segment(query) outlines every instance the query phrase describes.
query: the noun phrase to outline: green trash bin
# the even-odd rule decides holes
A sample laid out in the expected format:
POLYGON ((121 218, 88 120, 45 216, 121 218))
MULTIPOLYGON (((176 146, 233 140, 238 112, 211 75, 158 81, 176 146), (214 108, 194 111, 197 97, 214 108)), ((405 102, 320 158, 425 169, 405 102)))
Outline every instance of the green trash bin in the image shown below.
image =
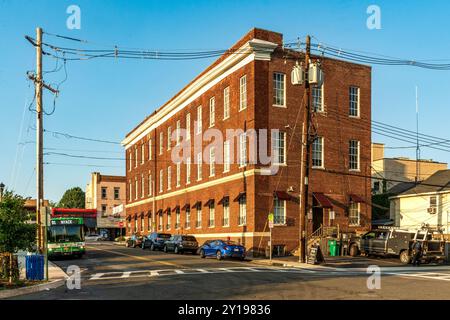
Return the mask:
POLYGON ((339 253, 337 241, 335 240, 328 240, 328 244, 329 248, 330 256, 338 256, 338 251, 339 253))

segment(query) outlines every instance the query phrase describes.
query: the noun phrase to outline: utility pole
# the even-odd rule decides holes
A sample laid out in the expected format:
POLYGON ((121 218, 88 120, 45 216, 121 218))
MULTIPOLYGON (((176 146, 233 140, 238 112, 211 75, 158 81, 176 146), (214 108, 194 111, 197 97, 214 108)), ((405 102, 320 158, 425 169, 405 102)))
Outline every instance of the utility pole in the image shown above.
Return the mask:
POLYGON ((307 262, 307 241, 306 237, 307 227, 308 199, 308 194, 310 163, 310 138, 309 134, 310 128, 310 91, 309 76, 310 54, 310 38, 309 34, 306 38, 305 63, 305 74, 304 87, 306 100, 305 104, 304 115, 303 119, 305 124, 303 127, 303 134, 305 138, 306 146, 305 158, 303 164, 304 177, 302 182, 303 184, 303 192, 302 197, 303 207, 303 211, 301 215, 301 220, 302 232, 300 236, 301 242, 300 250, 301 262, 307 262))
POLYGON ((36 116, 36 192, 36 221, 37 225, 36 240, 38 252, 45 255, 45 261, 46 277, 48 281, 48 261, 46 241, 47 213, 44 207, 44 194, 43 171, 43 107, 42 88, 45 88, 55 94, 58 94, 58 90, 54 89, 50 86, 44 83, 42 76, 42 28, 38 27, 36 30, 36 42, 33 42, 31 38, 27 37, 25 38, 29 41, 36 47, 36 72, 34 75, 30 73, 27 74, 29 79, 35 83, 36 116), (43 218, 45 214, 45 220, 43 218))

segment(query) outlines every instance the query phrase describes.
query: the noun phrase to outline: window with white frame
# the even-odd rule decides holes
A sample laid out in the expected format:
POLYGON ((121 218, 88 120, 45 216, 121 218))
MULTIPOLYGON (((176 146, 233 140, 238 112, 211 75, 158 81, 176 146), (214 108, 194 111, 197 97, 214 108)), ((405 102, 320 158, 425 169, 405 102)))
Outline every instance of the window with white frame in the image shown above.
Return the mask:
POLYGON ((144 164, 145 156, 145 144, 142 144, 141 147, 141 164, 144 164))
POLYGON ((159 191, 160 193, 163 192, 163 169, 160 169, 159 180, 159 191))
POLYGON ((197 154, 197 180, 201 180, 202 178, 202 154, 201 152, 197 154))
POLYGON ((228 140, 224 142, 224 151, 223 149, 224 157, 224 172, 229 172, 230 170, 230 140, 228 140))
POLYGON ((432 208, 437 208, 437 197, 435 196, 430 196, 429 201, 429 207, 432 208))
POLYGON ((139 186, 138 179, 139 178, 135 177, 135 201, 138 197, 138 190, 139 186))
POLYGON ((128 154, 129 166, 129 171, 131 171, 132 165, 132 153, 131 148, 128 154))
POLYGON ((209 116, 210 127, 213 127, 215 124, 215 97, 211 97, 213 98, 210 98, 209 104, 210 118, 209 116))
POLYGON ((177 162, 179 163, 176 163, 176 186, 179 187, 180 187, 181 181, 181 162, 177 162))
POLYGON ((167 219, 166 230, 170 230, 171 228, 171 212, 170 207, 167 212, 167 219))
POLYGON ((349 115, 353 117, 359 117, 360 113, 360 91, 359 87, 351 86, 350 85, 349 92, 349 115))
POLYGON ((162 155, 163 153, 163 140, 164 142, 163 132, 160 132, 159 139, 159 154, 162 155))
POLYGON ((239 212, 238 223, 240 226, 245 225, 246 225, 247 210, 246 209, 246 195, 244 195, 239 198, 239 212))
POLYGON ((281 200, 276 197, 275 196, 273 205, 274 215, 274 224, 282 225, 286 224, 286 200, 281 200))
POLYGON ((145 179, 144 174, 141 174, 141 198, 144 198, 145 192, 144 194, 145 186, 145 179))
POLYGON ((170 150, 171 148, 171 137, 172 139, 171 135, 172 131, 171 132, 171 127, 170 125, 167 129, 167 150, 170 150))
POLYGON ((188 206, 186 209, 186 214, 185 227, 186 229, 190 229, 190 225, 191 215, 190 209, 188 206))
POLYGON ((132 198, 132 184, 130 179, 129 181, 129 199, 131 202, 132 198))
POLYGON ((276 131, 274 133, 273 147, 274 163, 276 165, 282 165, 286 164, 286 132, 276 131))
POLYGON ((139 148, 135 147, 135 167, 139 166, 138 165, 138 149, 139 148))
POLYGON ((230 116, 230 91, 229 87, 226 87, 224 90, 223 102, 224 104, 224 113, 223 118, 224 120, 229 118, 230 116))
POLYGON ((349 205, 349 226, 360 226, 360 203, 358 203, 354 202, 349 205))
POLYGON ((171 188, 171 168, 170 165, 167 169, 167 181, 168 185, 167 186, 167 190, 170 190, 171 188))
POLYGON ((214 227, 215 225, 215 206, 213 202, 209 204, 209 224, 208 222, 209 227, 214 227))
POLYGON ((229 200, 227 199, 223 201, 223 227, 229 227, 229 200))
POLYGON ((209 163, 210 169, 210 175, 211 177, 215 175, 215 149, 216 148, 212 147, 210 149, 210 165, 209 163))
POLYGON ((191 158, 189 157, 187 157, 186 162, 186 184, 190 184, 191 180, 191 158))
POLYGON ((246 165, 247 161, 247 144, 246 133, 241 133, 243 134, 239 135, 239 165, 242 167, 246 165))
POLYGON ((151 218, 151 214, 152 213, 148 212, 147 225, 147 230, 150 231, 151 231, 152 222, 151 218))
POLYGON ((163 229, 163 217, 162 213, 160 213, 158 219, 158 229, 161 230, 163 229))
POLYGON ((201 206, 198 206, 197 209, 197 213, 196 228, 201 228, 202 222, 202 211, 201 206))
POLYGON ((189 112, 186 116, 186 140, 190 140, 191 132, 191 116, 189 112))
POLYGON ((312 147, 312 167, 319 168, 323 168, 324 166, 324 141, 323 137, 317 137, 313 140, 312 147))
POLYGON ((138 223, 137 216, 134 220, 134 228, 135 232, 138 232, 138 223))
POLYGON ((176 217, 175 228, 178 229, 180 228, 180 210, 178 207, 176 210, 176 217))
POLYGON ((152 175, 153 174, 149 173, 148 178, 148 184, 149 196, 152 196, 153 194, 153 186, 152 175))
POLYGON ((152 139, 149 139, 148 144, 148 159, 151 160, 152 160, 152 139))
POLYGON ((141 221, 141 228, 140 229, 142 233, 144 230, 144 225, 145 225, 144 221, 144 217, 142 215, 140 219, 141 221))
POLYGON ((312 89, 312 101, 313 111, 316 112, 323 112, 324 110, 323 90, 323 84, 320 86, 313 86, 312 89))
POLYGON ((181 121, 179 120, 177 120, 176 127, 176 145, 178 146, 180 144, 181 140, 181 121))
POLYGON ((197 129, 196 133, 199 134, 203 133, 202 132, 202 108, 200 105, 197 109, 197 129))
POLYGON ((244 75, 244 76, 240 78, 240 100, 239 109, 240 111, 246 109, 247 107, 247 86, 246 75, 244 75))
POLYGON ((276 72, 274 73, 273 74, 273 105, 278 106, 285 106, 285 78, 285 74, 276 72))
POLYGON ((349 143, 349 169, 352 170, 359 170, 360 168, 360 142, 357 140, 350 140, 349 143))

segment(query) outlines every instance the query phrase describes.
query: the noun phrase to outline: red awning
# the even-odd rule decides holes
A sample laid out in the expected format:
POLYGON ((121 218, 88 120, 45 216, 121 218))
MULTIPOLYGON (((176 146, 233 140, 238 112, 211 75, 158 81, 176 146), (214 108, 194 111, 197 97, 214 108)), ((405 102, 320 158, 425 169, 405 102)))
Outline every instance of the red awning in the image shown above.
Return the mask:
POLYGON ((354 194, 350 194, 349 197, 350 195, 350 201, 356 203, 363 203, 365 202, 364 199, 359 196, 354 194))
POLYGON ((137 216, 138 216, 136 212, 134 215, 135 220, 136 218, 137 220, 137 216))
POLYGON ((150 217, 151 215, 151 211, 147 211, 145 214, 145 216, 146 216, 150 217))
POLYGON ((292 196, 287 193, 288 192, 282 191, 274 191, 273 196, 279 199, 280 200, 292 200, 292 196))
POLYGON ((210 206, 212 203, 213 205, 215 200, 214 199, 210 199, 203 205, 206 207, 210 206))
POLYGON ((144 212, 141 212, 139 216, 142 218, 143 216, 144 218, 144 212))
POLYGON ((188 203, 186 203, 182 208, 182 210, 186 210, 190 208, 190 204, 188 203))
POLYGON ((313 192, 313 196, 317 201, 319 203, 320 207, 327 208, 332 208, 333 206, 331 202, 327 196, 323 193, 317 193, 313 192))
POLYGON ((240 199, 246 195, 246 192, 240 192, 238 196, 234 199, 235 202, 240 200, 240 199))
POLYGON ((171 211, 171 209, 172 208, 168 207, 164 210, 164 213, 167 213, 171 211))
POLYGON ((129 221, 131 220, 131 215, 129 215, 129 217, 128 215, 126 219, 129 221))
POLYGON ((199 201, 195 202, 195 204, 191 207, 196 208, 201 207, 201 201, 199 201))
POLYGON ((163 210, 161 209, 160 208, 157 212, 158 215, 162 214, 163 210))
POLYGON ((176 211, 180 209, 180 205, 176 205, 173 209, 173 211, 176 211))
POLYGON ((223 196, 223 197, 218 203, 219 205, 223 205, 225 203, 223 202, 229 201, 229 196, 223 196))

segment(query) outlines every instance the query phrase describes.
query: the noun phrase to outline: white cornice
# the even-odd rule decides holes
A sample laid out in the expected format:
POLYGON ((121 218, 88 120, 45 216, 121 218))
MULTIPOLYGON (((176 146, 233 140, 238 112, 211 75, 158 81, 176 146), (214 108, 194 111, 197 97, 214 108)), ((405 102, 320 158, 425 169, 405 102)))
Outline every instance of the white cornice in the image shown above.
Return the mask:
POLYGON ((271 54, 278 45, 274 43, 258 39, 252 39, 236 51, 240 54, 232 54, 191 84, 185 89, 175 98, 155 114, 151 116, 122 141, 122 145, 127 149, 173 116, 195 100, 212 87, 232 73, 254 60, 263 60, 267 61, 271 59, 271 54))

